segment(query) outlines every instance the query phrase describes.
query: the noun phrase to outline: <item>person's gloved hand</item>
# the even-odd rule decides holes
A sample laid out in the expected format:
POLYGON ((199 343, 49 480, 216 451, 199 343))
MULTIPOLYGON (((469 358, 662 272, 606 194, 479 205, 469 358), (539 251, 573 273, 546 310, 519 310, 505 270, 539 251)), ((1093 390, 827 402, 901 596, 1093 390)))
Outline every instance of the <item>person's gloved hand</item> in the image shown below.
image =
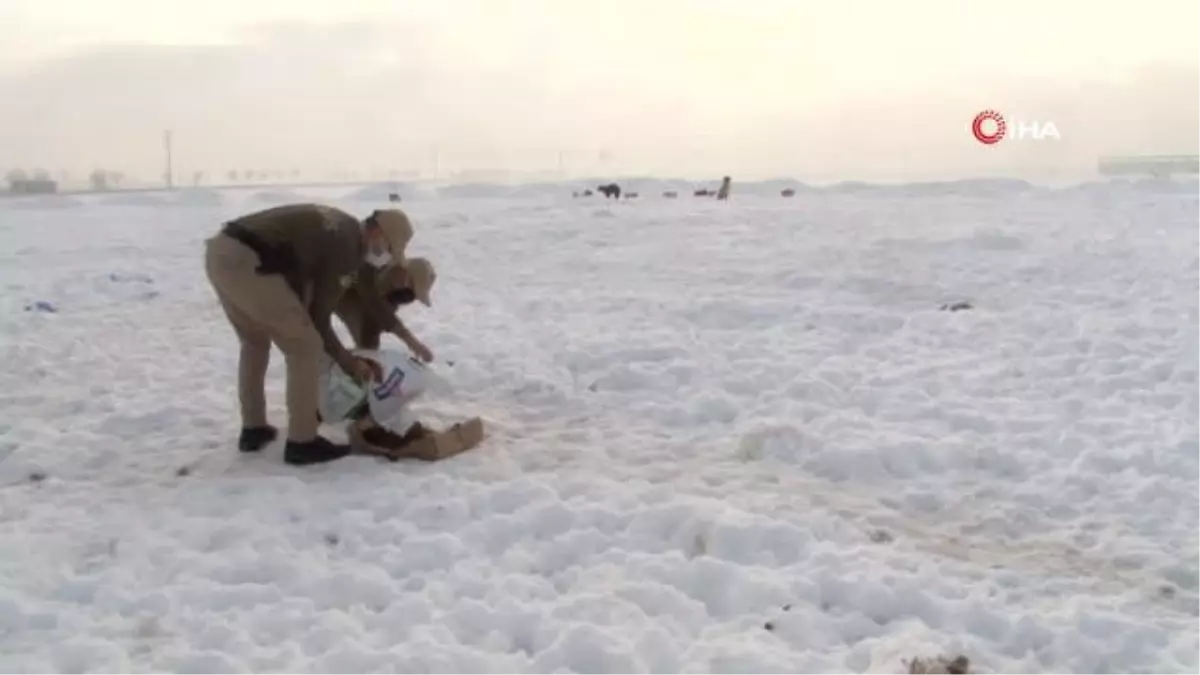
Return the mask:
POLYGON ((418 340, 414 340, 408 345, 418 359, 423 362, 428 363, 433 360, 434 356, 431 350, 418 340))
POLYGON ((354 357, 352 363, 353 367, 349 374, 360 384, 365 386, 373 382, 377 382, 383 380, 383 374, 381 366, 376 361, 361 357, 354 357))

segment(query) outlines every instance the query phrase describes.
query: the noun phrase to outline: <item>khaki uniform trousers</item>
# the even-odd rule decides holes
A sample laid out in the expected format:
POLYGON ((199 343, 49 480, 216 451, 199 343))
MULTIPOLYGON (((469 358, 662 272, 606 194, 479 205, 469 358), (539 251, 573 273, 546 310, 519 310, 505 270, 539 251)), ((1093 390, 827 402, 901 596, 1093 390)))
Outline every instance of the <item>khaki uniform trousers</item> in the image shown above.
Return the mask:
POLYGON ((266 426, 265 376, 269 363, 271 343, 275 344, 285 356, 287 374, 286 397, 289 418, 287 440, 299 442, 310 441, 316 437, 319 426, 318 410, 319 380, 323 344, 304 303, 288 284, 283 275, 261 275, 255 271, 260 262, 256 253, 244 244, 222 233, 206 241, 206 273, 224 311, 240 342, 238 389, 243 428, 266 426))

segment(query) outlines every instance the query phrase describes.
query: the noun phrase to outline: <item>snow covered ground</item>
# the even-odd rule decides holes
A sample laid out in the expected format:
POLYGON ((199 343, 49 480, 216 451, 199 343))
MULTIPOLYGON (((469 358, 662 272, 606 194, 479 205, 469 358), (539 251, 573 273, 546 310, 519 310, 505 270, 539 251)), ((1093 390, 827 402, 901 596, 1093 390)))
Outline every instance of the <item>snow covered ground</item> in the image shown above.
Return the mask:
MULTIPOLYGON (((201 272, 202 242, 225 218, 294 194, 196 193, 0 200, 0 671, 565 672, 852 672, 901 670, 903 658, 962 653, 982 672, 1196 672, 1198 665, 1197 190, 1146 183, 1031 190, 1008 184, 807 190, 793 199, 737 193, 731 202, 653 197, 618 203, 555 196, 417 199, 405 204, 419 227, 412 251, 432 256, 440 268, 434 308, 403 315, 434 349, 455 392, 417 406, 430 422, 479 413, 491 433, 480 449, 440 464, 386 463, 361 457, 307 470, 283 466, 278 444, 259 456, 238 456, 234 377, 237 349, 201 272), (961 300, 972 309, 939 310, 961 300)), ((305 194, 364 214, 384 204, 370 195, 305 194)), ((275 353, 269 389, 274 422, 284 423, 282 358, 275 353)))

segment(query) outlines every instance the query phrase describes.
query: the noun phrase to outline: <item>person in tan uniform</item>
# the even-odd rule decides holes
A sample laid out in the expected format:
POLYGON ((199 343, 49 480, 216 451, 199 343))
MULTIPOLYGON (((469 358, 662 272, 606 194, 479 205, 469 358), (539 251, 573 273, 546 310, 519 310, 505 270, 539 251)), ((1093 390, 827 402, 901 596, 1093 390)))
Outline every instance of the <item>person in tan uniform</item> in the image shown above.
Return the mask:
MULTIPOLYGON (((377 274, 375 289, 364 289, 357 283, 346 290, 334 311, 349 331, 357 349, 378 350, 383 332, 395 334, 413 353, 420 361, 431 362, 434 354, 394 315, 399 308, 417 301, 431 308, 431 291, 436 278, 436 273, 431 263, 425 258, 406 258, 394 262, 377 274)), ((387 437, 387 431, 374 417, 365 403, 362 407, 353 413, 346 430, 352 446, 362 450, 370 447, 368 439, 377 439, 381 435, 387 437)))
POLYGON ((404 258, 402 252, 393 254, 396 259, 376 275, 373 290, 356 283, 345 291, 334 310, 349 331, 357 349, 379 349, 382 333, 389 333, 398 337, 422 362, 433 361, 433 354, 404 324, 395 314, 398 309, 415 301, 431 307, 431 290, 437 276, 433 266, 426 258, 404 258))
POLYGON ((729 196, 731 187, 731 176, 724 176, 721 184, 717 192, 716 197, 717 200, 727 200, 729 196))
POLYGON ((240 342, 238 385, 242 430, 237 444, 242 452, 257 452, 276 438, 278 431, 266 421, 265 378, 272 342, 284 353, 287 369, 288 426, 284 457, 288 464, 305 465, 335 460, 350 453, 350 445, 333 443, 319 434, 318 404, 320 360, 323 352, 356 380, 364 383, 380 379, 378 364, 353 356, 334 333, 330 319, 347 286, 356 285, 364 296, 377 295, 376 272, 391 263, 394 253, 401 256, 413 234, 407 215, 395 210, 376 211, 362 222, 344 211, 316 204, 296 204, 269 208, 231 221, 206 242, 206 274, 240 342))

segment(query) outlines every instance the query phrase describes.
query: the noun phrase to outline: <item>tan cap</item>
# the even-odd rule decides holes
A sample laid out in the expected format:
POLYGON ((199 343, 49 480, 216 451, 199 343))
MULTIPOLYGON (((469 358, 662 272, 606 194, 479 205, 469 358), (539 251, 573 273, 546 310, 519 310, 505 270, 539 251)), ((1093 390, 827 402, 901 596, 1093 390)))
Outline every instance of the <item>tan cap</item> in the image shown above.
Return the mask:
POLYGON ((406 249, 414 234, 410 220, 404 212, 398 209, 389 209, 387 210, 376 210, 372 215, 374 221, 383 232, 390 246, 394 262, 404 263, 406 249))
POLYGON ((418 257, 406 260, 403 264, 409 274, 409 283, 417 299, 427 306, 431 308, 431 291, 436 279, 436 273, 430 261, 424 258, 418 257))

